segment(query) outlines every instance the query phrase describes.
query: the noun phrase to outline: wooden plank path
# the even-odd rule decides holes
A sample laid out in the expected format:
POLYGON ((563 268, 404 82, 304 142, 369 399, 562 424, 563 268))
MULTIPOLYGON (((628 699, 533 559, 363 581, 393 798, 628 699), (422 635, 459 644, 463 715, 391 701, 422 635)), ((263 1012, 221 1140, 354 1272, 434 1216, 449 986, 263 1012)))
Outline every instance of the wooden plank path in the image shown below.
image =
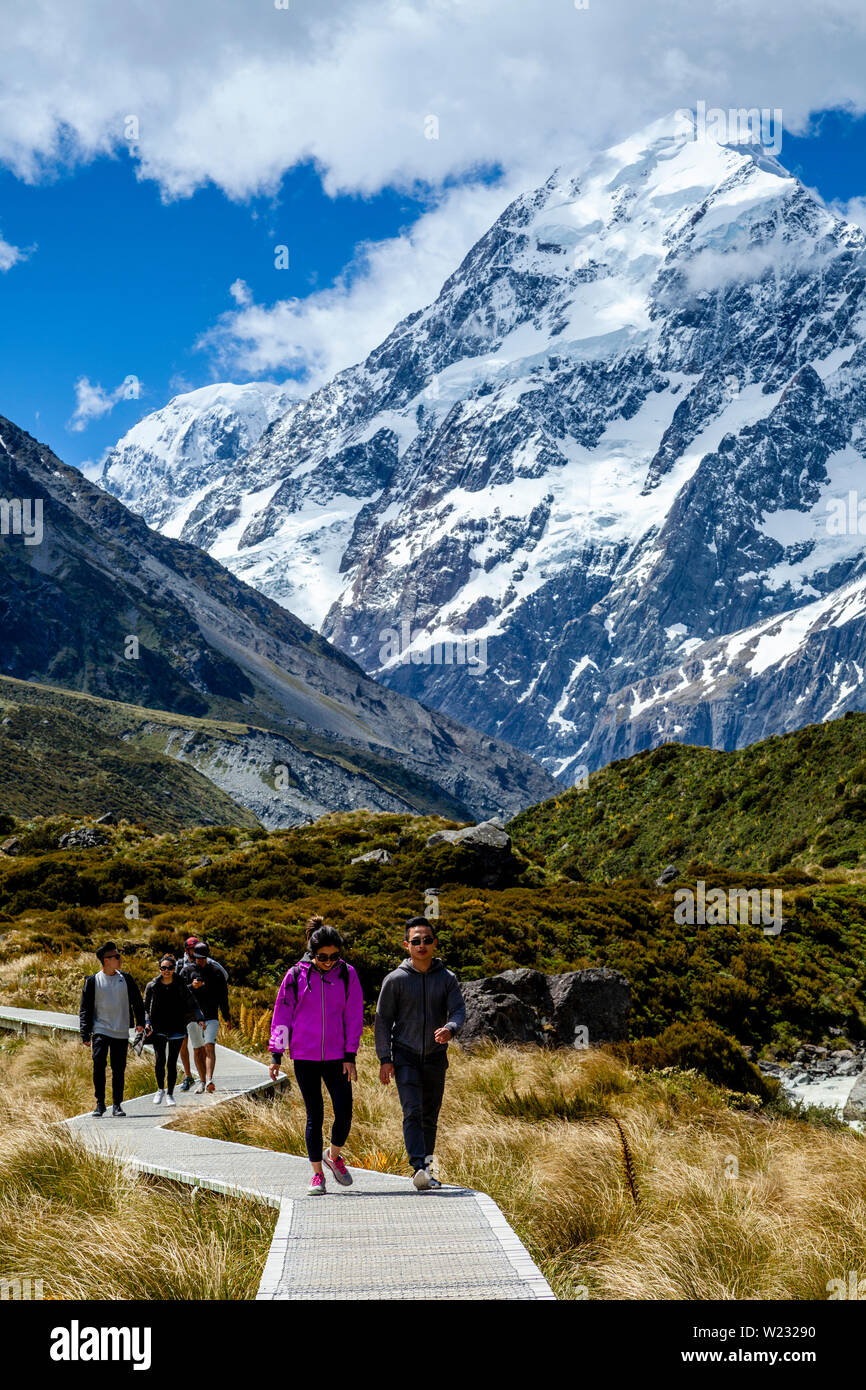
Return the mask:
MULTIPOLYGON (((251 1196, 279 1209, 276 1227, 257 1298, 268 1300, 413 1300, 552 1300, 553 1292, 491 1198, 469 1189, 446 1186, 435 1192, 417 1193, 409 1178, 353 1168, 354 1186, 341 1189, 330 1179, 326 1198, 306 1197, 310 1168, 305 1158, 176 1131, 167 1126, 186 1109, 208 1107, 237 1096, 274 1090, 265 1064, 217 1044, 216 1091, 213 1095, 176 1092, 177 1110, 153 1105, 153 1093, 123 1102, 127 1119, 81 1115, 65 1122, 91 1150, 159 1176, 229 1194, 251 1196)), ((0 1027, 35 1035, 79 1033, 76 1015, 1 1006, 0 1027)))

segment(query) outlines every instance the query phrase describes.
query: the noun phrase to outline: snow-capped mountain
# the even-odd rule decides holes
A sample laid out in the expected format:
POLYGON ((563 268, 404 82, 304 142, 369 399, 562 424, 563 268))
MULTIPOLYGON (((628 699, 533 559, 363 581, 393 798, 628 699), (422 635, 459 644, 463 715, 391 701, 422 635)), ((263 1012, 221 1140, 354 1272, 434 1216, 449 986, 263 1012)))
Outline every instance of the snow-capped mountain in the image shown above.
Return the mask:
POLYGON ((284 388, 263 381, 244 385, 221 383, 176 396, 166 406, 135 424, 105 456, 99 483, 139 514, 154 528, 177 537, 190 510, 205 493, 221 484, 236 459, 256 444, 271 423, 285 413, 296 397, 284 388))
POLYGON ((405 319, 369 357, 287 411, 185 515, 180 533, 319 629, 380 680, 533 753, 562 777, 670 736, 729 747, 863 705, 865 619, 850 594, 866 571, 855 493, 866 482, 866 237, 838 219, 762 148, 704 142, 668 119, 605 153, 584 172, 563 170, 510 205, 445 284, 436 302, 405 319), (855 519, 833 527, 843 497, 855 519))

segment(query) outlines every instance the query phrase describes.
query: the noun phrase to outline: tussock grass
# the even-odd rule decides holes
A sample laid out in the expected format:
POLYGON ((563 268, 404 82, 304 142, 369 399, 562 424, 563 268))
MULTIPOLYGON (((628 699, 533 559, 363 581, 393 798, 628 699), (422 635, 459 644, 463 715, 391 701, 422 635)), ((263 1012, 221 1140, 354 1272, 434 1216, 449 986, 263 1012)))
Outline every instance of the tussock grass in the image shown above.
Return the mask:
MULTIPOLYGON (((92 1155, 69 1130, 52 1122, 91 1106, 90 1054, 75 1041, 22 1040, 0 1034, 0 1278, 42 1278, 44 1297, 59 1299, 247 1299, 255 1297, 272 1235, 277 1212, 255 1201, 199 1191, 193 1201, 190 1189, 134 1172, 133 1168, 92 1155)), ((152 1067, 131 1057, 127 1075, 127 1096, 153 1089, 152 1067)))
MULTIPOLYGON (((443 1179, 487 1191, 500 1206, 561 1298, 642 1299, 824 1299, 828 1280, 866 1266, 866 1142, 841 1124, 811 1124, 803 1117, 768 1112, 690 1071, 637 1072, 606 1052, 555 1052, 490 1046, 470 1055, 452 1051, 437 1151, 443 1179), (627 1179, 618 1121, 626 1140, 640 1202, 636 1204, 627 1179)), ((354 1166, 408 1173, 395 1087, 381 1087, 369 1035, 360 1048, 354 1124, 345 1156, 354 1166)), ((181 1120, 183 1127, 209 1136, 303 1154, 304 1110, 296 1089, 267 1104, 245 1098, 181 1120)))

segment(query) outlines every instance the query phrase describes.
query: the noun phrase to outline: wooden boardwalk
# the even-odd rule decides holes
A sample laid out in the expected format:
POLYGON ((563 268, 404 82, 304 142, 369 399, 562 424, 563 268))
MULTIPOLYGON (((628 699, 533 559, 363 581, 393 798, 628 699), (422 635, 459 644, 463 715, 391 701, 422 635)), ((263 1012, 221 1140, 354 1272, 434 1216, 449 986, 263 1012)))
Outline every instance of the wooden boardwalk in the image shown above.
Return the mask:
MULTIPOLYGON (((330 1179, 326 1198, 306 1198, 310 1167, 304 1158, 172 1130, 169 1123, 186 1109, 208 1107, 239 1095, 274 1089, 265 1064, 218 1045, 214 1095, 176 1092, 177 1110, 154 1106, 152 1094, 123 1102, 127 1119, 81 1115, 66 1122, 88 1148, 157 1175, 230 1194, 252 1196, 280 1210, 257 1298, 272 1300, 334 1299, 553 1300, 552 1291, 493 1201, 484 1194, 455 1186, 418 1194, 408 1178, 353 1168, 354 1186, 341 1189, 330 1179)), ((42 1035, 78 1033, 77 1016, 46 1011, 0 1007, 0 1027, 42 1035)))

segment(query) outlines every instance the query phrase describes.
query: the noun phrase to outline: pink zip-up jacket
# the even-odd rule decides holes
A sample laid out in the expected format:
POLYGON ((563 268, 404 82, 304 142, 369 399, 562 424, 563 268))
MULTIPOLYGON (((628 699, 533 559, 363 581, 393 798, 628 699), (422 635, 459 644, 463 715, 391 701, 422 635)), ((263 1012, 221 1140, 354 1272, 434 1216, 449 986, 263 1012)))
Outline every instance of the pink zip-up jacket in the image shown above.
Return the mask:
POLYGON ((288 971, 279 988, 274 1008, 269 1047, 274 1060, 279 1063, 286 1049, 293 1060, 355 1061, 363 1025, 363 997, 358 975, 352 966, 344 962, 325 973, 318 970, 311 961, 302 960, 288 971), (297 972, 297 1002, 292 981, 293 972, 297 972))

